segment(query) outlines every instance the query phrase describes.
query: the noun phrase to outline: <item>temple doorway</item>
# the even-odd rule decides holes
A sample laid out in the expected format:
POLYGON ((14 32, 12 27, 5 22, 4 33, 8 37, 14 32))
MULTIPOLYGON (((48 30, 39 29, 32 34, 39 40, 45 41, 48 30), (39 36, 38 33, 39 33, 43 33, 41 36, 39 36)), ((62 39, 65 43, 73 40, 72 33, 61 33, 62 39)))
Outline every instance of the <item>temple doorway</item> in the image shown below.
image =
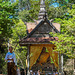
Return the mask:
MULTIPOLYGON (((53 60, 54 57, 52 57, 53 55, 51 55, 51 53, 54 53, 52 50, 48 49, 48 47, 47 46, 42 46, 42 48, 41 47, 39 49, 42 49, 42 50, 40 50, 42 52, 38 53, 39 54, 39 56, 37 54, 34 59, 36 60, 35 63, 33 64, 33 66, 30 66, 30 72, 34 72, 34 73, 37 73, 38 72, 38 70, 40 71, 41 75, 44 74, 44 75, 49 74, 51 75, 53 74, 53 72, 57 71, 58 70, 58 67, 54 64, 55 60, 53 60), (38 58, 36 58, 37 56, 38 58), (50 52, 52 52, 50 53, 50 52), (36 59, 37 59, 37 60, 36 59)), ((31 65, 32 61, 30 60, 30 65, 31 65)), ((29 58, 32 59, 33 57, 29 58)), ((51 48, 55 46, 52 46, 51 48)), ((37 51, 35 51, 37 53, 38 50, 37 51)), ((54 54, 56 55, 57 53, 54 54)), ((33 55, 34 56, 34 55, 33 55)), ((58 58, 57 58, 58 59, 58 58)), ((34 60, 33 61, 34 61, 34 60)))

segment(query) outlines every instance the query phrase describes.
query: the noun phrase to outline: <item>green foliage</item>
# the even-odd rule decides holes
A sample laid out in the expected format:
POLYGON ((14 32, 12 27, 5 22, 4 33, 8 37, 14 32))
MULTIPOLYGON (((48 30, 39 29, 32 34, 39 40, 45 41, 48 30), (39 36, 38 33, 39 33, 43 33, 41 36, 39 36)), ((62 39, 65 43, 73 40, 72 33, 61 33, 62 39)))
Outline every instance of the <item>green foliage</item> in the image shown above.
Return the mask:
POLYGON ((73 4, 74 3, 75 5, 75 0, 57 0, 54 2, 57 2, 61 4, 66 5, 70 3, 73 4))
POLYGON ((51 59, 51 63, 54 63, 52 57, 50 57, 51 59))
POLYGON ((11 27, 15 25, 14 24, 13 20, 14 20, 18 19, 15 17, 17 17, 16 10, 17 12, 17 7, 16 7, 18 3, 14 3, 12 4, 8 2, 4 2, 6 1, 0 3, 0 33, 1 37, 10 37, 12 32, 11 27), (12 18, 11 19, 11 17, 12 17, 12 18))
POLYGON ((68 10, 63 10, 63 7, 56 7, 50 6, 48 10, 47 8, 48 14, 48 18, 50 19, 59 18, 63 18, 64 17, 64 13, 68 12, 66 11, 68 10), (60 11, 61 11, 61 12, 60 13, 60 11))
POLYGON ((75 48, 75 14, 74 16, 75 12, 75 6, 74 4, 72 9, 68 11, 70 13, 68 14, 72 16, 72 18, 67 19, 69 20, 57 18, 56 21, 60 23, 61 23, 61 33, 56 34, 52 34, 51 32, 51 34, 55 36, 53 37, 57 37, 60 39, 57 41, 53 41, 53 43, 55 43, 57 49, 55 49, 61 53, 63 53, 72 58, 75 58, 74 51, 75 51, 74 46, 75 48))
POLYGON ((12 4, 9 2, 4 0, 0 0, 0 63, 1 61, 0 66, 0 71, 3 71, 1 72, 6 73, 6 66, 5 68, 6 65, 4 60, 6 52, 8 51, 7 48, 7 43, 8 37, 11 37, 12 29, 11 29, 14 25, 15 24, 14 21, 18 22, 16 21, 18 21, 17 17, 17 13, 18 7, 17 9, 18 2, 12 3, 12 4))
MULTIPOLYGON (((4 59, 5 53, 1 53, 1 49, 0 52, 0 72, 7 72, 3 70, 5 69, 3 67, 6 65, 4 59)), ((3 50, 4 50, 4 49, 3 48, 3 50)), ((6 49, 5 48, 5 50, 6 50, 6 49)))
POLYGON ((28 10, 30 9, 30 2, 29 1, 31 0, 19 0, 19 10, 21 11, 25 9, 28 10))
POLYGON ((30 15, 29 10, 22 10, 24 11, 20 11, 19 14, 19 18, 23 20, 25 22, 32 21, 32 19, 30 19, 30 15))
MULTIPOLYGON (((24 22, 33 21, 38 19, 38 16, 40 8, 40 0, 30 0, 29 3, 30 4, 29 9, 27 8, 25 8, 19 12, 19 18, 23 20, 24 22)), ((67 7, 69 8, 70 7, 67 3, 67 6, 64 6, 66 5, 57 7, 49 6, 54 2, 56 1, 51 0, 46 0, 45 3, 46 8, 48 15, 48 19, 61 18, 65 18, 66 16, 65 12, 66 14, 67 12, 67 7), (64 15, 65 13, 65 17, 64 15), (60 11, 61 11, 61 12, 60 13, 60 11)), ((25 7, 25 6, 24 5, 24 7, 25 7)))
POLYGON ((22 37, 26 36, 26 26, 22 20, 20 19, 18 23, 15 23, 14 27, 12 27, 12 32, 13 30, 12 37, 15 41, 16 39, 16 42, 19 42, 19 40, 17 39, 24 38, 22 37), (17 40, 18 40, 18 41, 17 41, 17 40))
POLYGON ((37 0, 30 0, 30 4, 31 2, 30 6, 31 4, 30 9, 24 9, 24 10, 19 12, 19 18, 21 18, 24 22, 33 21, 33 19, 37 19, 39 11, 39 1, 37 0))
POLYGON ((26 55, 27 51, 25 50, 28 48, 24 47, 21 47, 19 44, 19 39, 20 39, 26 36, 26 26, 22 20, 20 19, 18 23, 14 22, 15 24, 12 28, 13 34, 12 32, 12 37, 8 40, 10 40, 10 45, 12 45, 14 49, 14 51, 17 57, 18 66, 24 69, 26 68, 25 64, 26 60, 26 55))

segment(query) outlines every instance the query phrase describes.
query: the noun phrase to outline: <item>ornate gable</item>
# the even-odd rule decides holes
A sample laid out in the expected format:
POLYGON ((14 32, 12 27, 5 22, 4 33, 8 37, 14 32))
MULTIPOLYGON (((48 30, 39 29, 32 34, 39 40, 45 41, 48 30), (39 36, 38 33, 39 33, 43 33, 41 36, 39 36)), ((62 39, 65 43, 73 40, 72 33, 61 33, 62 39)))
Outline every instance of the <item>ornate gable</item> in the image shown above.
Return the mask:
POLYGON ((45 9, 45 4, 44 0, 41 0, 40 7, 39 15, 38 16, 38 20, 37 20, 35 24, 35 22, 33 23, 28 23, 26 24, 27 28, 28 35, 19 41, 19 44, 23 46, 23 45, 34 44, 49 44, 51 40, 52 41, 56 41, 59 39, 56 37, 49 36, 51 35, 49 33, 51 32, 56 33, 60 32, 60 24, 55 23, 51 24, 53 23, 49 21, 47 15, 47 13, 45 9))
POLYGON ((42 20, 31 32, 28 37, 38 37, 36 38, 41 37, 51 37, 49 33, 52 32, 54 33, 59 32, 56 28, 57 27, 53 26, 53 24, 48 21, 50 20, 45 19, 44 21, 42 20))

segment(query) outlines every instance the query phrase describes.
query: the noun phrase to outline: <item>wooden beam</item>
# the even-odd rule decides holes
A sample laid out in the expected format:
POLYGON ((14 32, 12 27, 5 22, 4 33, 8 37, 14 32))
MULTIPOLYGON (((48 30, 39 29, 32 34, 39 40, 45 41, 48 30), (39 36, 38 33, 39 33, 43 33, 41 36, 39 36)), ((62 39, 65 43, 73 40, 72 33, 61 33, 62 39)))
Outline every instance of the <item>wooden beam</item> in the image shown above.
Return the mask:
POLYGON ((55 47, 55 45, 53 44, 31 44, 31 46, 44 46, 55 47))
POLYGON ((21 46, 26 46, 32 44, 53 44, 50 42, 25 42, 23 43, 23 42, 18 44, 21 46))

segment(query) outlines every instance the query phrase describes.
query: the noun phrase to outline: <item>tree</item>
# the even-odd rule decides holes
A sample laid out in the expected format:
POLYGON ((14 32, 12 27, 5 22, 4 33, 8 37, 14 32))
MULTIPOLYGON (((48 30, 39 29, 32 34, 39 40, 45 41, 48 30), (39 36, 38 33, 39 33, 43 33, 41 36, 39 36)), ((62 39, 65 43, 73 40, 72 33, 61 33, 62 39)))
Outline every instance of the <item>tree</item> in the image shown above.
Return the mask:
POLYGON ((1 2, 0 5, 0 37, 10 37, 12 32, 11 29, 12 26, 14 26, 14 24, 13 20, 16 20, 17 19, 17 15, 16 10, 17 12, 17 6, 16 8, 17 4, 18 3, 14 3, 12 4, 8 2, 3 1, 5 2, 1 2))
POLYGON ((26 64, 25 65, 26 61, 26 57, 27 51, 26 52, 27 48, 28 47, 23 47, 19 46, 19 39, 20 39, 26 36, 27 35, 26 32, 26 26, 22 20, 20 18, 18 23, 15 22, 15 25, 12 29, 12 33, 13 31, 12 36, 9 40, 10 40, 10 45, 12 45, 15 53, 17 57, 17 62, 18 62, 17 66, 19 66, 19 67, 24 69, 24 73, 25 72, 26 64))
POLYGON ((7 2, 3 0, 0 0, 0 60, 1 62, 0 67, 0 71, 5 72, 5 64, 4 60, 5 54, 8 50, 7 49, 7 41, 9 37, 11 37, 12 30, 11 29, 14 25, 14 21, 12 20, 18 21, 17 16, 17 12, 16 14, 17 10, 17 6, 18 2, 14 3, 12 3, 12 4, 7 1, 7 2))
POLYGON ((54 2, 59 2, 60 4, 64 4, 71 3, 75 4, 75 0, 57 0, 54 2))
POLYGON ((20 0, 19 3, 19 10, 21 11, 25 9, 28 10, 30 9, 30 0, 20 0))
POLYGON ((74 50, 75 46, 75 20, 74 22, 75 18, 75 4, 73 4, 72 7, 71 11, 69 8, 68 11, 68 12, 71 17, 69 17, 68 21, 65 17, 65 19, 56 18, 56 21, 54 22, 59 22, 61 25, 61 33, 55 34, 52 35, 59 37, 58 38, 60 39, 58 41, 60 42, 54 41, 52 42, 55 43, 57 48, 56 50, 60 52, 61 53, 65 54, 69 57, 71 58, 75 58, 75 54, 73 54, 75 49, 74 50))
POLYGON ((63 10, 63 7, 58 7, 50 6, 48 10, 47 8, 48 14, 48 18, 51 19, 60 18, 64 18, 66 16, 64 15, 67 11, 68 10, 63 10), (61 11, 61 12, 60 13, 60 11, 61 11))
POLYGON ((35 19, 37 19, 39 11, 39 1, 37 0, 30 0, 30 9, 24 9, 24 10, 19 12, 19 18, 21 18, 24 22, 33 21, 35 19))
MULTIPOLYGON (((38 16, 40 8, 40 0, 31 0, 29 1, 30 5, 30 9, 25 9, 25 8, 19 12, 19 18, 23 20, 25 22, 32 21, 36 21, 38 18, 38 16)), ((51 6, 52 3, 56 1, 53 0, 45 0, 45 4, 48 15, 48 19, 60 18, 64 18, 66 15, 64 17, 64 15, 67 11, 67 6, 63 5, 65 6, 61 6, 57 7, 51 6), (61 11, 61 12, 60 13, 60 11, 61 11)), ((68 5, 68 4, 67 3, 67 5, 68 5)))

